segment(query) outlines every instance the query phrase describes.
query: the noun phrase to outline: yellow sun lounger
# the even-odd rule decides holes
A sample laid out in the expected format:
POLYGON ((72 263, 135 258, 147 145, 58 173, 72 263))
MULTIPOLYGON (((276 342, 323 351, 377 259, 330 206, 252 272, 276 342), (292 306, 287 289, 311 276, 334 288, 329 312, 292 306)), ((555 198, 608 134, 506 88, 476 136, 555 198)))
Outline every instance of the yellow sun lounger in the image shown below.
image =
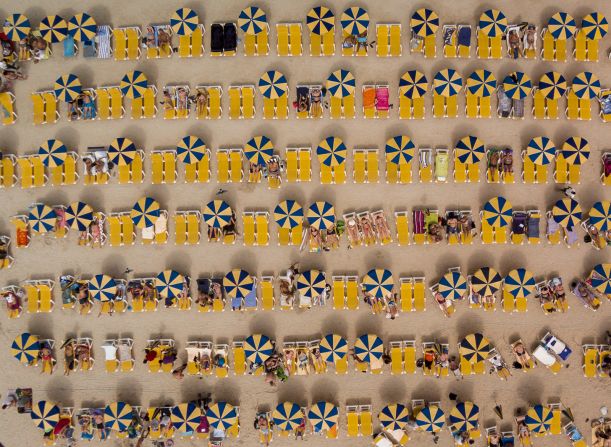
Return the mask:
POLYGON ((358 285, 358 277, 354 276, 346 276, 346 308, 349 310, 359 310, 358 285))
POLYGON ((542 60, 547 61, 556 61, 555 52, 555 40, 552 34, 548 31, 547 27, 543 27, 541 33, 542 43, 543 43, 541 52, 541 56, 542 60))
POLYGON ((275 306, 274 285, 274 276, 261 276, 261 296, 262 310, 266 311, 270 311, 274 310, 275 306))
POLYGON ((194 31, 188 36, 179 36, 178 55, 182 58, 189 58, 202 57, 204 54, 204 46, 205 28, 203 24, 199 24, 194 31))
POLYGON ((259 246, 267 246, 269 243, 269 212, 258 212, 255 214, 256 234, 256 244, 259 246))
POLYGON ((232 345, 232 350, 234 373, 236 375, 244 375, 246 371, 246 358, 244 346, 243 342, 239 341, 234 341, 232 345))
POLYGON ((395 214, 395 222, 397 237, 398 245, 402 246, 409 245, 410 243, 409 225, 408 218, 408 211, 398 211, 393 214, 395 214))
POLYGON ((333 310, 342 310, 346 308, 346 278, 343 276, 332 276, 333 310))
POLYGON ((574 37, 574 45, 573 56, 576 61, 580 62, 584 62, 589 60, 588 56, 586 32, 582 29, 577 31, 574 37))
POLYGON ((389 343, 390 348, 391 366, 391 374, 396 375, 400 375, 405 374, 404 364, 403 359, 403 343, 400 341, 394 341, 389 343))
POLYGON ((583 345, 582 349, 584 357, 583 364, 583 373, 586 378, 594 378, 598 376, 598 363, 599 349, 597 345, 583 345))
POLYGON ((17 115, 15 111, 15 101, 16 99, 13 93, 8 91, 0 93, 0 105, 3 107, 4 111, 2 119, 2 125, 10 125, 14 123, 17 119, 17 115))
POLYGON ((210 150, 206 148, 204 157, 201 160, 194 163, 188 164, 185 165, 185 183, 206 183, 210 181, 210 150))

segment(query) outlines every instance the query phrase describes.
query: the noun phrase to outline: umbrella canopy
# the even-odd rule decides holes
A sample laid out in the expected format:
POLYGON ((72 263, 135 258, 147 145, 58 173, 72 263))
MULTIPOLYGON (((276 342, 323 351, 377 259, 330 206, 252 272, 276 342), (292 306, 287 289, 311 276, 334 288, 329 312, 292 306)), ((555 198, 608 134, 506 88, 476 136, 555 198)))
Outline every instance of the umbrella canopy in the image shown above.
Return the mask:
POLYGON ((129 404, 119 401, 107 405, 104 410, 104 425, 106 429, 122 432, 126 431, 133 419, 133 409, 129 404))
POLYGON ((582 213, 581 207, 577 201, 569 198, 565 198, 557 201, 552 208, 552 214, 554 221, 558 223, 559 225, 568 229, 571 229, 575 226, 580 224, 582 213))
POLYGON ((199 19, 197 14, 193 10, 189 8, 184 7, 178 9, 174 12, 170 18, 170 25, 174 33, 180 36, 187 36, 191 34, 196 30, 199 25, 199 19))
POLYGON ((305 415, 298 404, 291 402, 284 402, 279 404, 278 404, 272 413, 272 417, 275 427, 282 431, 291 431, 296 429, 301 423, 305 415))
POLYGON ((320 432, 332 429, 332 428, 338 424, 339 414, 338 407, 329 402, 320 401, 315 403, 308 412, 308 417, 313 428, 314 432, 320 432))
POLYGON ((322 358, 327 362, 334 363, 342 359, 347 355, 348 349, 348 345, 346 339, 337 334, 329 334, 324 336, 320 342, 320 353, 322 358))
POLYGON ((183 275, 174 270, 167 269, 158 274, 155 278, 155 287, 158 293, 161 298, 177 298, 183 290, 185 285, 185 279, 183 275))
POLYGON ((352 73, 347 70, 341 69, 333 72, 328 78, 326 82, 326 87, 331 95, 335 97, 342 98, 354 95, 356 83, 355 79, 352 73))
POLYGON ((114 139, 108 148, 108 153, 109 161, 119 166, 126 166, 132 163, 136 155, 137 151, 135 144, 130 139, 122 137, 114 139))
POLYGON ((333 13, 329 8, 322 6, 311 8, 306 17, 306 24, 311 33, 318 35, 322 35, 332 31, 335 25, 335 17, 333 13))
POLYGON ((378 415, 378 418, 384 430, 394 431, 403 429, 406 426, 409 419, 409 415, 407 407, 402 404, 390 404, 383 408, 378 415))
POLYGON ((327 166, 334 167, 342 165, 345 162, 347 153, 347 148, 341 139, 337 137, 328 137, 320 142, 316 150, 317 155, 320 162, 321 163, 327 166))
POLYGON ((460 272, 452 271, 454 272, 449 272, 444 275, 439 282, 438 292, 446 299, 459 300, 464 296, 467 291, 467 279, 460 272))
POLYGON ((416 10, 412 16, 410 22, 411 31, 418 36, 423 37, 434 35, 437 31, 439 27, 439 17, 437 13, 427 8, 421 8, 416 10))
POLYGON ((257 35, 267 28, 267 20, 265 12, 261 8, 250 6, 241 11, 238 17, 238 25, 246 34, 257 35))
POLYGON ((33 361, 38 357, 40 349, 40 345, 38 336, 25 332, 15 338, 11 345, 11 355, 22 363, 29 363, 33 361))
POLYGON ((487 9, 480 17, 478 26, 483 33, 489 37, 495 37, 504 35, 506 31, 508 24, 507 18, 502 11, 494 9, 487 9))
POLYGON ((135 203, 130 213, 131 218, 134 224, 138 228, 146 228, 154 226, 161 213, 160 210, 160 204, 155 200, 149 197, 143 197, 135 203))
POLYGON ((541 434, 545 433, 550 429, 553 416, 552 411, 548 407, 541 405, 536 405, 529 408, 526 414, 525 418, 525 422, 529 430, 535 433, 541 434))
POLYGON ((386 269, 372 269, 363 277, 361 285, 364 291, 368 294, 377 298, 383 298, 391 295, 394 287, 394 280, 391 271, 386 269))
POLYGON ((93 220, 94 216, 94 212, 91 206, 83 202, 77 201, 69 204, 65 211, 65 217, 66 223, 69 228, 76 229, 79 231, 86 231, 93 220))
POLYGON ((369 25, 369 15, 365 9, 358 7, 350 7, 343 12, 340 20, 343 30, 350 35, 358 35, 364 33, 366 33, 369 25))
POLYGON ((275 70, 271 70, 264 73, 259 80, 258 85, 260 93, 266 98, 271 99, 277 99, 286 95, 288 91, 288 83, 285 76, 280 72, 275 70))
POLYGON ((526 98, 531 93, 532 89, 532 81, 525 73, 521 72, 513 72, 506 76, 503 81, 503 88, 505 92, 509 98, 517 100, 526 98))
POLYGON ((563 144, 561 151, 562 156, 569 165, 582 165, 587 161, 590 155, 590 146, 587 140, 581 137, 569 137, 563 144))
POLYGON ((577 74, 573 79, 571 89, 579 99, 593 99, 597 98, 601 91, 601 84, 599 78, 591 72, 587 71, 577 74))
POLYGON ((311 269, 313 270, 306 270, 299 275, 297 282, 297 289, 302 296, 312 299, 320 295, 324 292, 326 285, 326 279, 324 273, 318 270, 311 269))
POLYGON ((230 206, 225 201, 219 200, 214 200, 207 203, 203 210, 203 218, 206 223, 207 224, 215 228, 222 228, 229 224, 233 216, 233 212, 230 206))
POLYGON ((599 201, 594 203, 588 214, 589 214, 589 225, 594 226, 598 231, 605 232, 611 230, 611 201, 599 201))
POLYGON ((229 298, 238 298, 243 299, 252 291, 254 282, 253 277, 247 271, 240 269, 233 269, 224 276, 223 281, 223 285, 225 292, 229 298))
POLYGON ((502 196, 497 196, 485 203, 483 209, 483 219, 491 226, 497 228, 502 228, 508 226, 512 219, 513 210, 510 202, 502 196))
POLYGON ((536 282, 533 273, 523 268, 519 268, 510 271, 504 279, 504 290, 515 298, 525 298, 534 292, 536 282))
POLYGON ((68 34, 73 37, 74 40, 78 42, 93 41, 97 32, 97 25, 93 17, 86 13, 79 13, 71 17, 68 23, 68 34))
POLYGON ((600 40, 607 34, 608 30, 608 22, 606 18, 603 14, 597 12, 593 12, 583 17, 581 25, 582 30, 586 33, 586 38, 592 40, 600 40))
POLYGON ((292 229, 302 224, 304 216, 303 208, 296 200, 284 200, 277 205, 274 210, 274 221, 282 228, 292 229))
POLYGON ((272 141, 266 136, 255 136, 248 141, 244 147, 244 153, 250 163, 252 163, 263 166, 267 164, 273 155, 274 147, 272 141))
POLYGON ((450 427, 452 432, 459 432, 475 430, 478 426, 479 408, 478 406, 471 402, 460 402, 451 410, 449 419, 450 427))
POLYGON ((569 14, 565 12, 558 12, 552 15, 547 24, 548 30, 556 40, 567 40, 573 37, 577 29, 576 23, 574 18, 569 14))
POLYGON ((461 91, 463 83, 461 76, 455 69, 443 69, 435 74, 433 82, 433 90, 438 95, 446 97, 451 97, 457 95, 461 91))
POLYGON ((202 412, 201 408, 192 402, 187 403, 182 403, 173 407, 171 411, 170 419, 173 426, 177 431, 187 433, 196 431, 200 423, 202 412))
POLYGON ((457 157, 460 162, 466 164, 475 164, 481 161, 485 154, 485 147, 483 142, 478 138, 474 136, 466 136, 457 142, 455 148, 457 157))
POLYGON ((3 30, 9 39, 17 42, 27 37, 31 30, 31 26, 30 21, 26 15, 22 14, 12 14, 6 18, 3 26, 3 30))
POLYGON ((206 416, 211 427, 215 429, 223 430, 225 431, 238 423, 238 415, 236 409, 230 404, 226 402, 218 402, 210 405, 206 411, 206 416))
POLYGON ((145 74, 137 70, 126 73, 120 82, 120 88, 123 95, 128 98, 134 99, 141 98, 144 94, 148 86, 148 80, 145 74))
POLYGON ((33 231, 37 233, 45 233, 54 230, 57 219, 56 211, 52 208, 43 204, 35 204, 29 211, 28 219, 33 231))
POLYGON ((369 363, 375 359, 380 359, 384 352, 383 340, 375 334, 363 334, 356 339, 354 346, 354 352, 357 358, 361 361, 369 363))
POLYGON ((314 228, 321 230, 325 230, 331 228, 335 223, 335 209, 331 203, 323 201, 319 201, 313 203, 309 208, 307 212, 307 220, 309 225, 314 228))
POLYGON ((387 140, 385 148, 386 158, 387 162, 397 165, 404 165, 410 163, 415 154, 415 145, 409 137, 404 135, 398 135, 387 140))
POLYGON ((593 269, 590 276, 591 276, 592 286, 597 290, 602 293, 607 295, 611 295, 611 264, 606 263, 604 264, 597 264, 593 269))
POLYGON ((546 73, 540 78, 539 82, 538 87, 541 92, 547 99, 556 100, 564 96, 567 90, 567 82, 564 76, 560 73, 553 71, 551 71, 546 73))
POLYGON ((556 153, 556 148, 552 141, 548 138, 543 136, 539 136, 531 139, 526 148, 526 156, 531 160, 533 164, 542 166, 550 164, 554 158, 556 153))
POLYGON ((466 85, 467 92, 475 96, 482 97, 490 97, 495 91, 497 87, 497 80, 493 73, 488 70, 478 69, 471 73, 471 75, 467 78, 466 85))
POLYGON ((430 405, 425 407, 419 411, 416 417, 416 424, 419 429, 424 431, 436 433, 441 431, 445 423, 445 414, 438 406, 434 405, 430 405))
POLYGON ((68 36, 68 27, 66 22, 60 15, 49 15, 42 19, 39 26, 39 30, 43 39, 50 43, 57 43, 62 41, 68 36))
POLYGON ((260 334, 254 334, 246 338, 244 345, 245 354, 248 361, 254 364, 261 365, 272 355, 274 348, 270 340, 267 336, 260 334))
POLYGON ((179 142, 176 147, 177 151, 177 156, 179 160, 186 164, 191 164, 196 163, 204 159, 207 154, 206 145, 203 140, 195 136, 184 136, 179 142))
POLYGON ((60 417, 60 408, 53 402, 42 400, 33 405, 30 415, 36 426, 46 432, 51 430, 58 424, 60 417))
POLYGON ((459 348, 459 354, 467 361, 471 363, 475 363, 486 360, 491 349, 489 340, 479 333, 468 334, 460 343, 459 348))
POLYGON ((82 85, 80 79, 75 75, 73 74, 61 75, 55 82, 54 87, 54 92, 56 96, 59 101, 67 102, 71 102, 76 100, 82 91, 82 85))
POLYGON ((420 98, 426 94, 428 90, 428 81, 425 75, 421 72, 417 70, 409 70, 402 75, 399 81, 399 94, 411 99, 420 98))
POLYGON ((490 267, 484 267, 477 270, 471 277, 471 285, 473 290, 477 293, 484 296, 490 296, 497 292, 501 288, 501 284, 503 279, 501 275, 494 269, 490 267))
POLYGON ((103 274, 97 274, 88 282, 88 288, 90 296, 94 299, 103 302, 113 301, 117 294, 117 283, 111 276, 103 274))
POLYGON ((38 148, 38 153, 41 158, 44 165, 48 167, 57 167, 63 165, 67 157, 68 150, 67 149, 63 142, 57 139, 49 139, 38 148))

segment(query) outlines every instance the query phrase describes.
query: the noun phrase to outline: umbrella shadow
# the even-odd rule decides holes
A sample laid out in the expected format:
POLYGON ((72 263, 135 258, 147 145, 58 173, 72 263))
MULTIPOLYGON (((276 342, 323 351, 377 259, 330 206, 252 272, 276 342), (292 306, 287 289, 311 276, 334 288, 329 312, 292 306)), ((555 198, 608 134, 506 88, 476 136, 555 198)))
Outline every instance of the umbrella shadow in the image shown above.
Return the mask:
POLYGON ((102 263, 102 267, 101 271, 115 278, 120 278, 125 276, 125 272, 128 267, 125 257, 122 255, 114 255, 105 259, 102 263))
POLYGON ((544 386, 543 380, 537 377, 527 378, 523 377, 518 379, 519 380, 519 384, 517 388, 517 396, 521 399, 526 403, 541 403, 543 394, 544 386))
POLYGON ((399 402, 403 402, 407 400, 407 387, 405 381, 400 377, 390 377, 385 379, 380 386, 378 393, 382 401, 388 403, 399 402))
POLYGON ((215 401, 224 401, 230 403, 231 405, 238 406, 240 403, 240 388, 236 380, 231 378, 224 380, 218 382, 213 388, 213 395, 215 401))
POLYGON ((311 396, 312 396, 311 402, 325 401, 330 402, 337 404, 338 402, 338 392, 339 394, 338 384, 334 381, 328 378, 320 378, 315 381, 312 386, 311 396))
POLYGON ((61 406, 74 406, 73 387, 71 380, 67 377, 63 376, 51 377, 47 383, 47 399, 51 401, 56 402, 61 406))
POLYGON ((456 326, 458 336, 460 341, 468 334, 481 332, 483 329, 483 320, 479 315, 471 313, 471 314, 462 315, 457 319, 456 326))
POLYGON ((263 334, 267 336, 271 339, 275 339, 276 329, 277 325, 275 321, 267 315, 262 314, 258 314, 253 316, 249 324, 249 328, 250 334, 263 334))
POLYGON ((361 335, 368 334, 375 334, 381 337, 383 336, 383 328, 382 319, 377 316, 369 314, 367 314, 359 317, 354 326, 356 335, 357 337, 361 335))
POLYGON ((295 380, 291 377, 290 382, 280 383, 277 390, 277 400, 279 403, 284 402, 293 402, 303 407, 308 405, 307 393, 306 388, 302 380, 295 380))
POLYGON ((232 269, 241 269, 245 270, 251 274, 256 274, 258 266, 258 262, 257 261, 258 257, 254 255, 252 251, 247 249, 238 249, 237 253, 231 256, 230 260, 230 264, 232 269))
POLYGON ((128 402, 133 405, 140 405, 142 397, 142 392, 143 388, 141 383, 137 379, 129 378, 124 378, 118 383, 116 396, 118 401, 123 401, 128 402))
POLYGON ((349 325, 346 319, 335 315, 331 315, 323 319, 321 326, 321 331, 323 336, 331 333, 340 335, 344 338, 348 337, 349 325))
POLYGON ((190 256, 186 252, 182 251, 174 252, 167 258, 166 264, 167 268, 175 270, 184 275, 190 276, 192 265, 192 260, 190 256))
POLYGON ((526 257, 521 250, 509 248, 501 257, 498 264, 498 271, 505 275, 510 271, 514 269, 521 268, 525 266, 527 261, 526 257))

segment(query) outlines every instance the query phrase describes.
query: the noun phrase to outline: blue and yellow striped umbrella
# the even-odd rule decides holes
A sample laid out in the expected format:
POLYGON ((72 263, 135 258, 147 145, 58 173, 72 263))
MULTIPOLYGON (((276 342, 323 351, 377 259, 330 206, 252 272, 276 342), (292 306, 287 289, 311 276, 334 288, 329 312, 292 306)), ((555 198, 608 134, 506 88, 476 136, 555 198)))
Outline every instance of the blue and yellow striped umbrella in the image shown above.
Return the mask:
POLYGON ((244 348, 247 361, 261 366, 274 352, 274 347, 269 337, 261 334, 253 334, 246 338, 244 342, 244 348))
POLYGON ((33 232, 43 234, 54 230, 57 219, 56 211, 52 208, 43 204, 35 204, 29 211, 28 219, 33 232))
POLYGON ((187 433, 196 431, 201 421, 202 413, 203 415, 201 408, 193 402, 182 403, 173 407, 171 411, 170 419, 174 428, 180 432, 187 433))
POLYGON ((510 271, 504 279, 504 290, 515 298, 525 298, 534 292, 536 283, 533 273, 523 268, 519 268, 510 271))
POLYGON ((260 92, 265 98, 272 99, 277 99, 285 96, 288 91, 288 83, 286 77, 280 72, 276 70, 271 70, 264 73, 258 81, 258 87, 260 92))
POLYGON ((569 137, 563 144, 561 152, 562 156, 569 165, 582 165, 589 159, 590 153, 590 146, 587 140, 581 137, 569 137))
POLYGON ((556 40, 567 40, 573 37, 577 29, 576 22, 574 18, 569 14, 565 12, 558 12, 553 15, 550 18, 547 25, 548 30, 556 40))
POLYGON ((248 141, 244 147, 244 154, 251 164, 252 163, 263 166, 267 164, 273 155, 274 147, 271 139, 266 136, 255 136, 248 141))
POLYGON ((328 202, 324 201, 318 201, 310 205, 306 215, 308 223, 311 227, 321 230, 326 230, 334 226, 336 219, 334 206, 328 202))
POLYGON ((131 219, 137 228, 146 228, 154 226, 155 223, 161 214, 160 205, 157 201, 149 197, 143 197, 136 202, 130 212, 131 219))
POLYGON ((232 405, 226 402, 221 401, 209 405, 206 411, 206 416, 210 425, 214 429, 225 431, 238 423, 238 414, 236 408, 232 405))
POLYGON ((111 276, 103 274, 97 274, 88 282, 88 288, 90 296, 97 301, 104 302, 114 301, 117 294, 117 283, 111 276))
POLYGON ((326 138, 320 142, 316 150, 317 155, 320 163, 324 164, 325 166, 334 167, 342 165, 346 161, 347 149, 341 138, 331 136, 326 138))
POLYGON ((29 363, 34 361, 38 357, 40 350, 40 345, 38 336, 25 332, 15 338, 11 345, 11 355, 22 363, 29 363))
POLYGON ((199 25, 199 19, 197 14, 193 10, 189 8, 184 7, 178 9, 174 12, 170 18, 170 25, 174 33, 180 36, 187 36, 191 34, 196 30, 199 25))
POLYGON ((570 229, 580 224, 582 215, 582 209, 578 202, 570 198, 565 198, 557 201, 552 208, 552 216, 555 222, 556 222, 561 226, 570 229))
POLYGON ((277 405, 272 414, 273 423, 276 428, 282 431, 292 431, 299 427, 305 416, 299 405, 292 402, 284 402, 277 405))
POLYGON ((386 161, 396 165, 405 165, 410 163, 414 157, 415 151, 415 145, 409 137, 404 135, 398 135, 387 140, 385 147, 386 161))
POLYGON ((478 97, 490 97, 495 91, 497 87, 497 80, 493 73, 488 70, 482 69, 478 69, 470 74, 466 81, 466 88, 468 93, 478 97))
POLYGON ((304 216, 303 208, 296 200, 284 200, 277 205, 274 210, 274 219, 278 226, 282 228, 291 229, 297 227, 302 224, 304 216))
POLYGON ((237 298, 244 299, 252 291, 254 282, 253 278, 250 273, 242 269, 233 269, 224 276, 223 281, 223 285, 226 295, 230 298, 237 298))
POLYGON ((388 431, 401 430, 406 426, 409 419, 409 415, 407 407, 404 404, 396 403, 385 406, 379 413, 378 418, 383 429, 388 431))
POLYGON ((433 90, 438 95, 446 97, 451 97, 457 95, 461 91, 463 83, 462 77, 460 75, 455 69, 443 69, 435 74, 433 82, 433 90))
POLYGON ((123 95, 128 98, 135 99, 141 98, 144 94, 148 87, 148 80, 146 76, 142 71, 134 70, 129 72, 124 75, 120 82, 120 88, 123 95))
POLYGON ((342 359, 347 355, 348 349, 348 345, 346 339, 337 334, 327 334, 322 339, 319 346, 321 357, 327 362, 334 363, 342 359))
POLYGON ((17 42, 27 37, 31 30, 31 26, 29 18, 23 14, 19 14, 15 13, 17 14, 12 14, 6 18, 3 27, 4 32, 10 40, 17 42))
POLYGON ((529 430, 537 434, 542 434, 548 432, 551 426, 553 418, 553 414, 551 410, 547 407, 539 404, 529 408, 527 411, 525 418, 525 423, 529 430))
POLYGON ((452 433, 469 431, 478 429, 479 407, 471 402, 460 402, 450 411, 449 422, 452 433))
POLYGON ((592 40, 600 40, 607 34, 608 30, 608 22, 606 18, 603 14, 597 12, 593 12, 583 17, 581 25, 582 30, 586 33, 586 38, 592 40))
POLYGON ((428 81, 425 75, 421 72, 417 70, 409 70, 402 75, 399 81, 399 94, 404 96, 409 99, 414 99, 423 97, 428 92, 428 81))
POLYGON ((423 38, 435 34, 439 27, 439 17, 437 13, 427 8, 419 8, 412 16, 410 22, 410 26, 413 33, 423 38))
POLYGON ((556 100, 564 96, 568 87, 565 77, 560 73, 554 71, 550 71, 541 76, 538 86, 540 91, 547 99, 556 100))
POLYGON ((137 149, 134 143, 130 139, 122 137, 114 139, 108 148, 108 153, 109 161, 119 166, 126 166, 132 163, 137 153, 137 149))
POLYGON ((474 292, 484 296, 490 296, 500 290, 503 279, 501 275, 494 269, 490 267, 484 267, 477 270, 471 277, 471 286, 474 292))
POLYGON ((438 291, 445 299, 460 300, 465 294, 467 290, 467 279, 460 272, 452 271, 454 272, 449 272, 444 275, 439 282, 438 291))
POLYGON ((339 98, 344 98, 355 94, 356 81, 352 73, 347 70, 341 69, 333 72, 328 78, 326 82, 326 87, 331 96, 339 98))
POLYGON ((539 136, 531 139, 526 148, 526 156, 531 160, 533 164, 543 166, 550 164, 554 158, 556 153, 556 147, 550 139, 544 136, 539 136))
POLYGON ((589 212, 589 225, 594 226, 598 231, 605 232, 611 230, 611 201, 602 200, 594 203, 589 212))
POLYGON ((306 24, 311 33, 318 35, 323 35, 334 30, 335 24, 335 17, 333 13, 329 8, 322 6, 311 8, 306 17, 306 24))
POLYGON ((230 206, 224 200, 214 200, 207 203, 203 210, 203 218, 205 223, 215 228, 222 228, 230 223, 233 215, 233 212, 230 206))
POLYGON ((60 15, 49 15, 42 19, 39 26, 39 30, 43 39, 50 43, 57 43, 62 41, 68 36, 68 29, 66 21, 60 15))
POLYGON ((325 431, 330 430, 338 424, 339 416, 339 411, 337 406, 329 402, 319 401, 310 407, 308 413, 308 417, 315 433, 319 433, 325 431))
POLYGON ((82 85, 80 79, 75 75, 73 74, 61 75, 55 82, 54 87, 54 92, 56 96, 59 101, 67 102, 71 102, 76 100, 82 91, 82 85))
POLYGON ((73 37, 76 42, 90 42, 94 40, 97 32, 97 25, 94 19, 88 13, 79 13, 70 18, 68 22, 68 34, 73 37))
POLYGON ((247 34, 256 35, 262 32, 267 26, 267 20, 265 12, 261 8, 252 6, 241 11, 238 17, 238 26, 247 34))
POLYGON ((67 227, 81 231, 86 231, 93 220, 94 216, 94 212, 91 206, 81 201, 76 201, 69 204, 65 211, 65 216, 67 227))
POLYGON ((597 98, 601 91, 601 84, 599 78, 591 72, 585 71, 578 74, 573 78, 571 88, 577 97, 581 99, 593 99, 597 98))
POLYGON ((480 17, 478 27, 487 36, 492 38, 493 37, 501 36, 505 34, 508 24, 507 18, 502 11, 494 9, 487 9, 480 17))
POLYGON ((364 33, 366 33, 369 25, 369 16, 367 12, 364 8, 356 7, 350 7, 343 12, 340 19, 341 26, 345 32, 351 35, 358 35, 364 33))
POLYGON ((507 226, 511 223, 513 210, 510 202, 502 196, 498 196, 491 199, 484 204, 482 217, 491 227, 502 228, 507 226))
POLYGON ((457 158, 461 163, 468 164, 476 164, 480 162, 485 155, 485 147, 483 142, 478 137, 472 136, 465 136, 456 143, 455 149, 457 158))
POLYGON ((593 287, 600 292, 606 295, 611 295, 611 264, 607 263, 603 263, 601 264, 597 264, 593 269, 590 275, 592 286, 593 287))
POLYGON ((50 139, 41 145, 38 150, 38 154, 41 158, 44 165, 48 167, 57 167, 63 165, 66 160, 68 151, 66 147, 63 142, 57 139, 50 139))
POLYGON ((320 295, 324 292, 326 285, 326 279, 324 273, 318 270, 313 269, 302 272, 299 276, 297 282, 297 289, 300 295, 312 299, 320 295))
POLYGON ((106 429, 122 432, 126 431, 130 425, 133 419, 133 411, 132 406, 124 402, 120 401, 107 405, 104 410, 104 425, 106 429))
POLYGON ((184 136, 179 142, 176 147, 177 153, 177 158, 182 162, 186 164, 191 164, 196 163, 204 159, 208 155, 206 145, 203 140, 195 136, 184 136))
POLYGON ((419 430, 436 433, 441 431, 445 424, 445 414, 437 405, 428 405, 420 410, 417 415, 415 421, 419 430))
POLYGON ((60 417, 60 408, 54 403, 49 401, 41 400, 36 403, 32 408, 30 415, 36 426, 46 432, 51 431, 58 424, 60 417))
POLYGON ((370 363, 372 360, 381 358, 384 352, 383 340, 375 334, 363 334, 356 339, 354 346, 354 352, 356 356, 360 361, 370 363))
POLYGON ((363 277, 361 285, 365 292, 377 298, 383 298, 392 294, 394 286, 394 280, 391 271, 386 269, 372 269, 363 277))
POLYGON ((467 361, 471 363, 477 363, 486 360, 491 349, 490 341, 480 333, 474 333, 466 336, 459 344, 459 354, 467 361))
POLYGON ((185 277, 175 270, 167 269, 158 274, 155 278, 155 287, 158 293, 161 298, 177 298, 183 290, 185 285, 185 277))
POLYGON ((532 88, 532 81, 525 73, 517 71, 511 73, 504 78, 503 83, 503 88, 508 97, 516 100, 523 99, 530 95, 532 88))

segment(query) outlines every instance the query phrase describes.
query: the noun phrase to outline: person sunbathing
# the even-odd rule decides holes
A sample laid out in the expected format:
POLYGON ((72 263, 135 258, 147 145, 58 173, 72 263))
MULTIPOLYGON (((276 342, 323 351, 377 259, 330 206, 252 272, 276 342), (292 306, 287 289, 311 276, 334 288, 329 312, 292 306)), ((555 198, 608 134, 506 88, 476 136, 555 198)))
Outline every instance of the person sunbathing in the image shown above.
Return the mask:
POLYGON ((394 320, 399 314, 399 310, 397 304, 397 295, 398 294, 394 293, 392 295, 386 298, 385 297, 385 302, 386 318, 389 319, 394 320))
POLYGON ((147 26, 146 29, 146 35, 144 39, 144 43, 148 48, 152 48, 156 47, 156 41, 155 30, 153 26, 147 26))
POLYGON ((363 232, 364 240, 366 245, 371 245, 376 243, 376 237, 369 218, 366 216, 360 217, 360 224, 363 232))
POLYGON ((173 98, 169 90, 164 88, 163 93, 163 98, 161 102, 160 100, 160 104, 163 104, 164 108, 165 111, 174 110, 175 104, 173 98))
POLYGON ((322 103, 322 93, 320 88, 312 88, 310 91, 310 98, 311 102, 310 109, 310 114, 312 118, 318 118, 322 117, 323 112, 322 103))
POLYGON ((171 37, 169 33, 165 30, 163 28, 159 28, 157 32, 157 42, 160 48, 166 52, 170 53, 171 49, 171 37))
POLYGON ((322 238, 320 233, 319 230, 313 227, 309 227, 309 248, 310 252, 312 252, 317 253, 321 251, 322 242, 322 238))
POLYGON ((391 234, 389 226, 387 221, 382 213, 374 213, 374 219, 375 227, 377 230, 380 241, 383 242, 391 240, 391 234))
POLYGON ((14 311, 20 311, 22 307, 21 308, 21 303, 20 298, 17 294, 9 290, 1 293, 0 295, 6 302, 7 308, 9 312, 14 311))
POLYGON ((574 294, 582 301, 584 305, 596 311, 600 306, 600 302, 597 298, 590 290, 587 283, 583 281, 579 281, 571 283, 571 288, 574 294))
POLYGON ((550 290, 553 295, 556 306, 560 311, 564 311, 568 306, 566 300, 566 295, 563 286, 561 278, 555 276, 550 282, 550 290))
POLYGON ((72 370, 73 372, 76 368, 76 359, 74 347, 74 341, 70 339, 67 343, 64 348, 64 376, 68 376, 72 370))
POLYGON ((48 370, 51 375, 53 371, 53 366, 55 362, 51 349, 46 345, 40 350, 39 357, 42 362, 41 374, 48 370))
POLYGON ((347 222, 347 230, 349 242, 349 248, 352 248, 352 244, 357 246, 361 244, 361 231, 358 224, 357 220, 352 217, 350 217, 347 222))
POLYGON ((502 161, 503 165, 502 167, 504 173, 513 173, 513 152, 511 148, 504 148, 503 151, 502 161))
POLYGON ((177 110, 188 110, 189 108, 189 100, 188 93, 186 89, 182 87, 181 87, 177 89, 177 110))
POLYGON ((450 314, 448 310, 448 304, 446 298, 444 298, 442 294, 438 292, 434 293, 434 297, 439 307, 442 311, 446 317, 450 317, 450 314))
POLYGON ((334 228, 330 228, 325 231, 324 236, 325 234, 325 241, 324 247, 325 251, 330 251, 331 249, 335 249, 339 248, 339 238, 337 234, 336 233, 334 228))
POLYGON ((494 295, 485 295, 483 298, 483 305, 484 309, 494 309, 496 298, 494 295))

